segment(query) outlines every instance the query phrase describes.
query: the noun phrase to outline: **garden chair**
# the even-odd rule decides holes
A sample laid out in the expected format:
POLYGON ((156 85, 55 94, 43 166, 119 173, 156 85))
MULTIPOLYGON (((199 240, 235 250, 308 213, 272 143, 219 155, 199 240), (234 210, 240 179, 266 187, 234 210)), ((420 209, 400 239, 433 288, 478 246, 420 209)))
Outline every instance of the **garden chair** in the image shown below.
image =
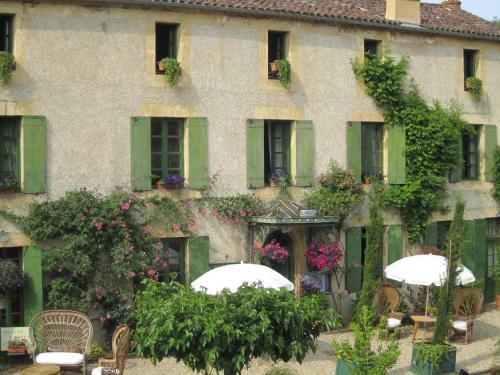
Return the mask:
POLYGON ((77 371, 81 369, 83 374, 86 374, 86 362, 87 358, 90 353, 90 345, 93 333, 92 325, 89 319, 83 314, 79 312, 67 310, 48 310, 37 315, 31 320, 29 328, 31 343, 29 350, 35 364, 47 364, 58 365, 62 370, 77 371))
POLYGON ((127 355, 128 354, 130 338, 130 331, 127 325, 119 325, 114 331, 112 339, 112 359, 99 359, 98 366, 99 366, 92 371, 92 375, 106 375, 106 373, 113 373, 113 371, 106 371, 109 369, 115 370, 114 374, 123 374, 127 355))
POLYGON ((397 311, 399 307, 401 298, 398 290, 393 286, 389 284, 382 284, 377 288, 376 301, 376 307, 377 313, 380 318, 387 318, 387 326, 388 330, 393 330, 401 326, 404 315, 403 313, 397 311))
POLYGON ((454 303, 454 314, 452 318, 451 327, 455 334, 465 335, 465 345, 469 342, 472 336, 474 320, 481 311, 483 303, 483 295, 481 290, 477 288, 459 288, 457 291, 454 303))

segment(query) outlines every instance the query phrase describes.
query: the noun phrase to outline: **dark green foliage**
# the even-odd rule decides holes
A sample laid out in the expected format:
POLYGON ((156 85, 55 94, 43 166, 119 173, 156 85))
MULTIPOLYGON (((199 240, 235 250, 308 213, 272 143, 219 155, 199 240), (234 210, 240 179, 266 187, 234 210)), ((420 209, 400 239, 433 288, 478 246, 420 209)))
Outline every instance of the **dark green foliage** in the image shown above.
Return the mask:
POLYGON ((170 284, 149 282, 143 292, 139 293, 136 299, 136 315, 137 323, 133 338, 138 342, 137 349, 141 356, 150 358, 154 364, 168 356, 181 360, 194 371, 207 373, 211 367, 219 372, 224 369, 231 373, 238 373, 249 364, 252 359, 267 355, 275 362, 279 360, 288 361, 294 357, 300 364, 308 351, 316 349, 315 339, 319 336, 324 314, 321 304, 317 296, 307 296, 298 301, 290 292, 247 286, 243 286, 235 293, 222 292, 219 296, 215 297, 193 291, 175 283, 170 284))
POLYGON ((374 302, 377 290, 381 279, 383 263, 383 219, 376 199, 372 195, 370 202, 369 215, 370 213, 370 221, 366 229, 366 245, 364 266, 363 273, 363 281, 360 296, 357 302, 356 309, 358 316, 361 307, 366 306, 374 316, 376 314, 374 302))
POLYGON ((167 196, 161 196, 156 195, 147 199, 147 203, 149 208, 149 218, 150 222, 154 223, 171 232, 182 232, 189 235, 194 228, 195 224, 193 216, 190 210, 190 202, 181 202, 173 200, 167 196))
POLYGON ((447 109, 437 102, 429 107, 413 83, 407 93, 402 89, 408 65, 408 58, 403 58, 398 62, 388 56, 365 59, 363 63, 356 61, 353 68, 358 78, 362 80, 376 104, 384 109, 384 116, 387 123, 404 126, 406 133, 406 184, 397 186, 393 186, 383 195, 382 200, 385 205, 398 208, 405 223, 410 243, 416 243, 422 235, 433 212, 444 208, 443 201, 446 196, 446 183, 449 173, 461 160, 458 145, 458 140, 462 133, 472 131, 471 126, 461 119, 459 110, 456 104, 447 109))
POLYGON ((476 77, 468 77, 466 81, 467 85, 469 89, 469 92, 474 99, 474 100, 478 102, 482 100, 481 99, 483 94, 483 85, 482 80, 476 77))
POLYGON ((289 89, 291 84, 291 66, 288 60, 275 60, 274 62, 276 65, 278 70, 277 73, 277 77, 284 88, 289 89))
POLYGON ((493 188, 492 193, 494 198, 498 201, 500 201, 500 147, 497 146, 497 148, 495 151, 494 157, 493 178, 493 188))
POLYGON ((329 170, 320 176, 318 181, 320 186, 305 198, 305 202, 308 208, 314 209, 318 210, 318 214, 324 216, 337 216, 341 221, 345 219, 352 209, 352 206, 362 202, 363 194, 361 185, 350 171, 347 171, 340 167, 337 162, 331 160, 329 170))
POLYGON ((385 375, 391 367, 395 365, 400 354, 399 343, 395 336, 390 336, 390 340, 387 344, 383 345, 379 343, 375 346, 376 350, 372 350, 372 341, 374 334, 376 338, 386 337, 386 321, 382 321, 380 327, 376 328, 372 326, 374 316, 365 305, 359 310, 358 321, 352 324, 352 328, 354 333, 354 347, 347 339, 340 342, 334 339, 332 343, 337 358, 346 361, 351 368, 352 374, 357 375, 385 375))
POLYGON ((162 62, 165 69, 165 81, 168 85, 172 87, 176 85, 180 76, 181 72, 180 64, 179 63, 175 58, 167 57, 160 61, 162 62))
POLYGON ((439 368, 441 361, 443 357, 448 355, 448 354, 452 348, 450 345, 444 344, 423 344, 417 346, 417 363, 429 363, 435 368, 439 368))
POLYGON ((457 268, 466 245, 465 229, 463 217, 466 204, 462 201, 457 201, 454 216, 448 236, 447 247, 445 254, 448 261, 448 277, 440 291, 438 303, 438 312, 433 340, 433 344, 443 344, 448 335, 450 318, 453 312, 453 301, 454 303, 457 287, 457 277, 458 275, 457 268))
POLYGON ((14 59, 13 55, 9 52, 5 51, 0 51, 0 82, 2 85, 6 85, 11 82, 12 77, 12 73, 14 66, 14 59))
POLYGON ((299 375, 299 374, 296 370, 289 368, 285 366, 273 366, 264 373, 264 375, 299 375))

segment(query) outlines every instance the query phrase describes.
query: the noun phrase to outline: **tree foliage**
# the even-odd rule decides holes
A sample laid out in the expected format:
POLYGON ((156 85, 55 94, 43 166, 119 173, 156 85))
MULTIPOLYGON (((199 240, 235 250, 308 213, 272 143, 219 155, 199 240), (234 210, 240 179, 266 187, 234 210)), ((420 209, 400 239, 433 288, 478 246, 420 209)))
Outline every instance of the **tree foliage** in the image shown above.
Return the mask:
MULTIPOLYGON (((139 355, 150 358, 154 364, 166 357, 171 356, 184 363, 194 371, 206 373, 212 368, 218 371, 224 370, 228 373, 240 373, 243 368, 248 366, 252 359, 267 355, 275 362, 281 360, 287 362, 294 357, 300 364, 308 351, 316 349, 315 339, 319 336, 322 325, 326 320, 320 299, 314 295, 297 300, 291 293, 283 290, 279 291, 251 286, 242 286, 235 294, 224 291, 216 297, 193 291, 175 283, 161 283, 149 282, 143 292, 139 293, 136 299, 136 316, 137 324, 133 335, 138 344, 137 348, 139 355)), ((330 329, 339 324, 338 318, 331 322, 330 329)))

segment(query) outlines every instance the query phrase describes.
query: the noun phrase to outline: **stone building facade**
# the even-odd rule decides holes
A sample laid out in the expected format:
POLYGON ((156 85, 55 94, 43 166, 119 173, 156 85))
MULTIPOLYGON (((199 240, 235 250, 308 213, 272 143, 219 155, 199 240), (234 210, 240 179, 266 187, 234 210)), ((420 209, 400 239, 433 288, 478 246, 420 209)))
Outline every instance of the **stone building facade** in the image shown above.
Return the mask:
MULTIPOLYGON (((12 52, 17 62, 11 83, 0 87, 0 127, 15 126, 18 132, 13 141, 18 152, 14 164, 21 188, 13 194, 0 194, 0 209, 24 213, 31 202, 60 197, 67 191, 87 187, 108 195, 117 185, 146 194, 165 194, 177 199, 200 197, 200 189, 217 175, 211 194, 218 196, 253 193, 270 203, 278 194, 278 188, 268 186, 268 173, 282 164, 273 159, 268 167, 264 155, 270 147, 265 138, 280 140, 287 153, 282 161, 292 178, 291 196, 298 201, 315 185, 315 177, 326 170, 331 159, 349 168, 348 153, 361 154, 361 144, 348 141, 348 125, 360 130, 367 124, 383 124, 384 118, 353 74, 351 63, 356 58, 363 58, 366 48, 375 48, 396 57, 410 56, 410 73, 429 102, 435 99, 445 103, 457 102, 465 120, 478 127, 475 171, 467 178, 450 184, 449 206, 460 196, 467 201, 466 217, 471 227, 471 267, 485 280, 488 299, 493 295, 489 274, 500 227, 497 204, 491 195, 491 154, 497 143, 497 127, 500 121, 500 32, 485 21, 461 10, 458 1, 446 0, 441 4, 426 4, 416 0, 358 0, 346 6, 339 0, 314 0, 308 5, 297 2, 217 0, 204 2, 127 0, 101 1, 52 1, 26 2, 9 0, 0 2, 3 48, 12 52), (186 176, 185 188, 174 191, 153 191, 150 178, 154 168, 163 171, 154 148, 170 140, 169 168, 186 176), (292 86, 287 90, 269 74, 269 54, 288 59, 292 70, 292 86), (171 54, 179 61, 182 72, 176 87, 165 86, 164 76, 157 71, 157 60, 171 54), (484 81, 484 98, 477 104, 463 86, 472 53, 474 74, 484 81), (161 133, 166 126, 172 133, 161 133)), ((224 263, 251 261, 249 228, 245 225, 224 225, 210 218, 198 218, 197 234, 206 239, 193 248, 183 237, 170 240, 185 261, 186 282, 194 276, 189 269, 190 252, 201 251, 205 269, 224 263)), ((0 256, 18 258, 31 281, 22 293, 15 316, 11 306, 1 324, 27 325, 31 316, 43 306, 41 255, 26 235, 6 219, 0 219, 0 256)), ((272 225, 254 239, 263 242, 273 235, 287 238, 295 259, 291 277, 297 284, 306 267, 303 255, 312 235, 308 226, 293 225, 285 230, 272 225)), ((367 203, 348 217, 346 231, 340 234, 348 261, 363 261, 362 227, 367 223, 367 203)), ((418 250, 407 245, 401 220, 394 212, 384 214, 386 227, 386 263, 418 250)), ((436 213, 429 228, 428 244, 437 245, 452 214, 436 213)), ((382 175, 389 176, 387 133, 381 126, 382 175)), ((361 273, 346 279, 349 292, 360 290, 361 273)), ((2 131, 1 155, 7 154, 7 133, 2 131)), ((158 227, 158 236, 173 237, 158 227)))

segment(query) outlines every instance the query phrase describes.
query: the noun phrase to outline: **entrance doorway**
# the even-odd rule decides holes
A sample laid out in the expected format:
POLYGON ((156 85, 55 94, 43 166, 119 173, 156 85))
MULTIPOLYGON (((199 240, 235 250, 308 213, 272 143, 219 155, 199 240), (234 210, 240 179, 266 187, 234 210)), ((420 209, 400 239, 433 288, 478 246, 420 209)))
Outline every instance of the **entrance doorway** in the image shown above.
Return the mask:
POLYGON ((295 270, 294 264, 293 241, 289 235, 278 230, 270 234, 265 241, 264 245, 274 242, 279 243, 280 246, 284 248, 288 251, 289 256, 284 264, 277 265, 270 267, 272 268, 281 274, 293 283, 295 270))

